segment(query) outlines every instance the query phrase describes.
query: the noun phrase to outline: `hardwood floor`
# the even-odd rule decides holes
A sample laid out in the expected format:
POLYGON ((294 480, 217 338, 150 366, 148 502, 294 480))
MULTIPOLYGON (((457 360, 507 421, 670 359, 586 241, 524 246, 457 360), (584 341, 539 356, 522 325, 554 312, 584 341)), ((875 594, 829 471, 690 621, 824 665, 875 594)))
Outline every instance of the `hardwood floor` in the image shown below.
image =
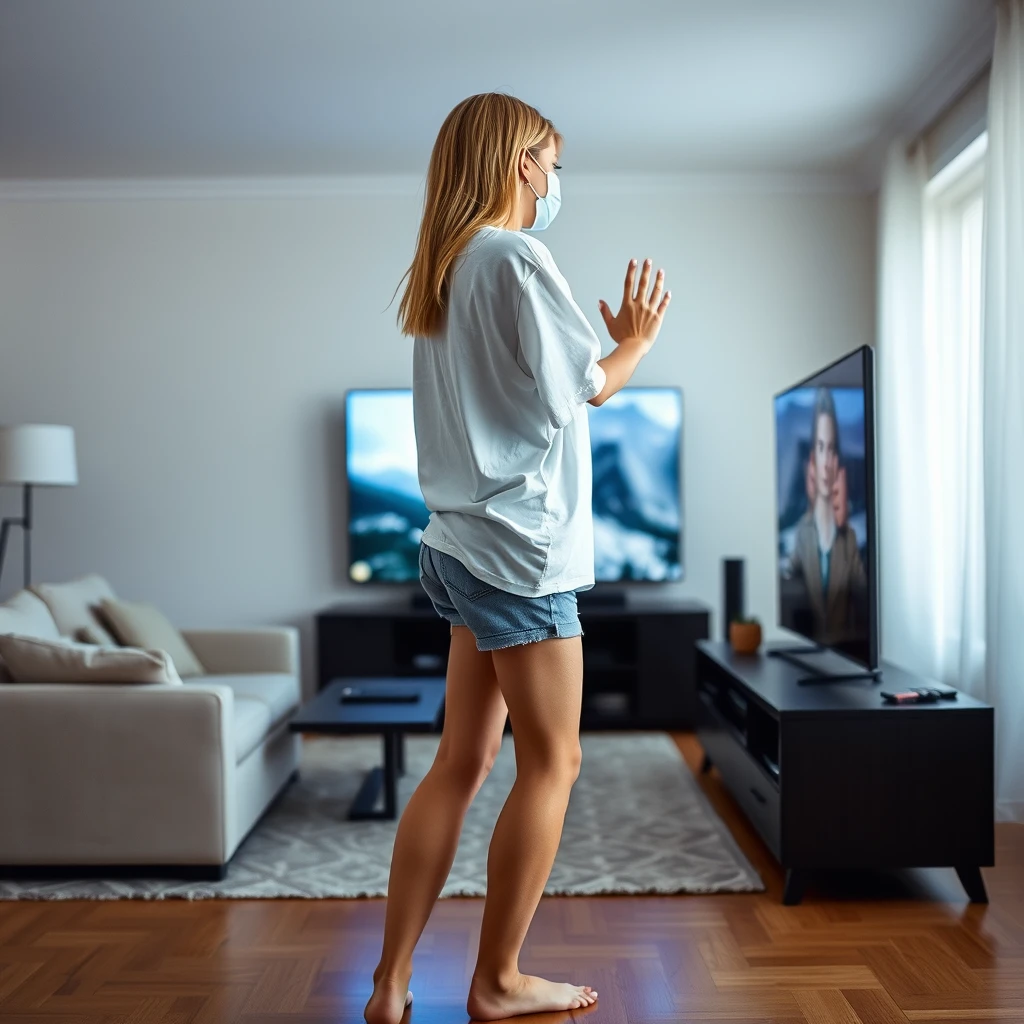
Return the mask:
MULTIPOLYGON (((985 870, 991 905, 969 905, 952 871, 934 870, 891 876, 812 878, 801 907, 781 906, 781 874, 713 774, 701 780, 704 790, 766 882, 767 893, 713 896, 560 898, 543 899, 523 953, 522 970, 596 986, 601 998, 589 1011, 517 1019, 544 1024, 586 1017, 589 1024, 664 1024, 701 1021, 723 1024, 904 1024, 912 1022, 1024 1021, 1024 825, 997 828, 997 868, 985 870)), ((382 900, 0 903, 0 1023, 8 1024, 338 1024, 359 1021, 379 951, 384 905, 382 900)), ((416 952, 411 1024, 464 1024, 466 987, 474 964, 481 908, 480 899, 440 901, 416 952)), ((695 771, 701 752, 692 736, 678 735, 677 743, 695 771)))

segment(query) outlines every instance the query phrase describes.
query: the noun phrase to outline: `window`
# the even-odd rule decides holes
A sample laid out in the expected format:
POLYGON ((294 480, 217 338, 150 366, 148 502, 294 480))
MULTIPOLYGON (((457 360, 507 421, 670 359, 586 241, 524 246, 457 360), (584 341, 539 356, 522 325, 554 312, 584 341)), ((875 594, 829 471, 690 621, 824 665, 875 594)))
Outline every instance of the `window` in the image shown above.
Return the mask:
POLYGON ((982 373, 983 193, 987 137, 983 135, 929 181, 924 194, 924 362, 925 422, 921 424, 928 475, 935 485, 929 514, 934 517, 935 594, 940 664, 959 667, 959 678, 968 690, 981 683, 985 659, 982 373))

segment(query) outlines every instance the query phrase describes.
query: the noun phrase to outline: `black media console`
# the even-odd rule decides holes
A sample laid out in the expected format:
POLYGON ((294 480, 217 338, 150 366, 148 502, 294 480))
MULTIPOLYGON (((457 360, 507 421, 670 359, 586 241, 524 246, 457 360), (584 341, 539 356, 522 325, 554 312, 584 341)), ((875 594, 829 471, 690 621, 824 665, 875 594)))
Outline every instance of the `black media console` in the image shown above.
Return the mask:
MULTIPOLYGON (((685 729, 695 726, 697 709, 694 670, 697 641, 709 635, 709 608, 691 601, 638 608, 627 606, 587 606, 581 599, 579 612, 584 634, 584 686, 581 729, 636 728, 685 729)), ((401 607, 388 609, 341 605, 322 611, 316 618, 319 687, 341 676, 408 678, 445 675, 450 638, 448 624, 430 608, 401 607)))
POLYGON ((736 655, 727 644, 702 641, 697 644, 698 736, 705 752, 705 771, 713 764, 738 803, 786 872, 784 904, 800 902, 806 871, 817 869, 875 869, 954 866, 971 901, 988 902, 979 868, 994 863, 994 818, 993 709, 961 693, 957 700, 928 705, 893 706, 883 702, 879 692, 929 685, 927 681, 889 665, 882 665, 881 686, 870 682, 800 685, 807 671, 780 658, 736 655))

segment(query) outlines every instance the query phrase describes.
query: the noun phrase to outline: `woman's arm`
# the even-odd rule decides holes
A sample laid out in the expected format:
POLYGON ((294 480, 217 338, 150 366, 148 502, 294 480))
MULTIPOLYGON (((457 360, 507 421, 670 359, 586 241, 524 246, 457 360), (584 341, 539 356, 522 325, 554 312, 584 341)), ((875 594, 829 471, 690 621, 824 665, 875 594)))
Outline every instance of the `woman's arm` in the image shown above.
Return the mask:
POLYGON ((589 401, 591 405, 598 406, 620 390, 628 383, 642 358, 651 349, 651 343, 641 338, 630 338, 619 342, 616 348, 607 356, 597 361, 606 374, 606 384, 600 393, 589 401))

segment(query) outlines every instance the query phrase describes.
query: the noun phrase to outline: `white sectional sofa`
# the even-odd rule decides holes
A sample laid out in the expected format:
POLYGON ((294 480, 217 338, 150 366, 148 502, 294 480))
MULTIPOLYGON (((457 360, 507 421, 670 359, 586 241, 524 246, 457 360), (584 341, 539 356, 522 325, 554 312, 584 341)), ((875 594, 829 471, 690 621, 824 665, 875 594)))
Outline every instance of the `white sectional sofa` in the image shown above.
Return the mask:
MULTIPOLYGON (((0 877, 52 875, 167 875, 186 878, 221 878, 239 844, 297 770, 301 741, 286 726, 300 700, 298 633, 293 628, 264 628, 224 631, 183 631, 207 674, 186 679, 182 685, 75 683, 26 684, 0 680, 0 877)), ((56 604, 25 590, 0 606, 0 632, 54 639, 69 634, 69 594, 109 588, 99 577, 69 583, 56 604)))

